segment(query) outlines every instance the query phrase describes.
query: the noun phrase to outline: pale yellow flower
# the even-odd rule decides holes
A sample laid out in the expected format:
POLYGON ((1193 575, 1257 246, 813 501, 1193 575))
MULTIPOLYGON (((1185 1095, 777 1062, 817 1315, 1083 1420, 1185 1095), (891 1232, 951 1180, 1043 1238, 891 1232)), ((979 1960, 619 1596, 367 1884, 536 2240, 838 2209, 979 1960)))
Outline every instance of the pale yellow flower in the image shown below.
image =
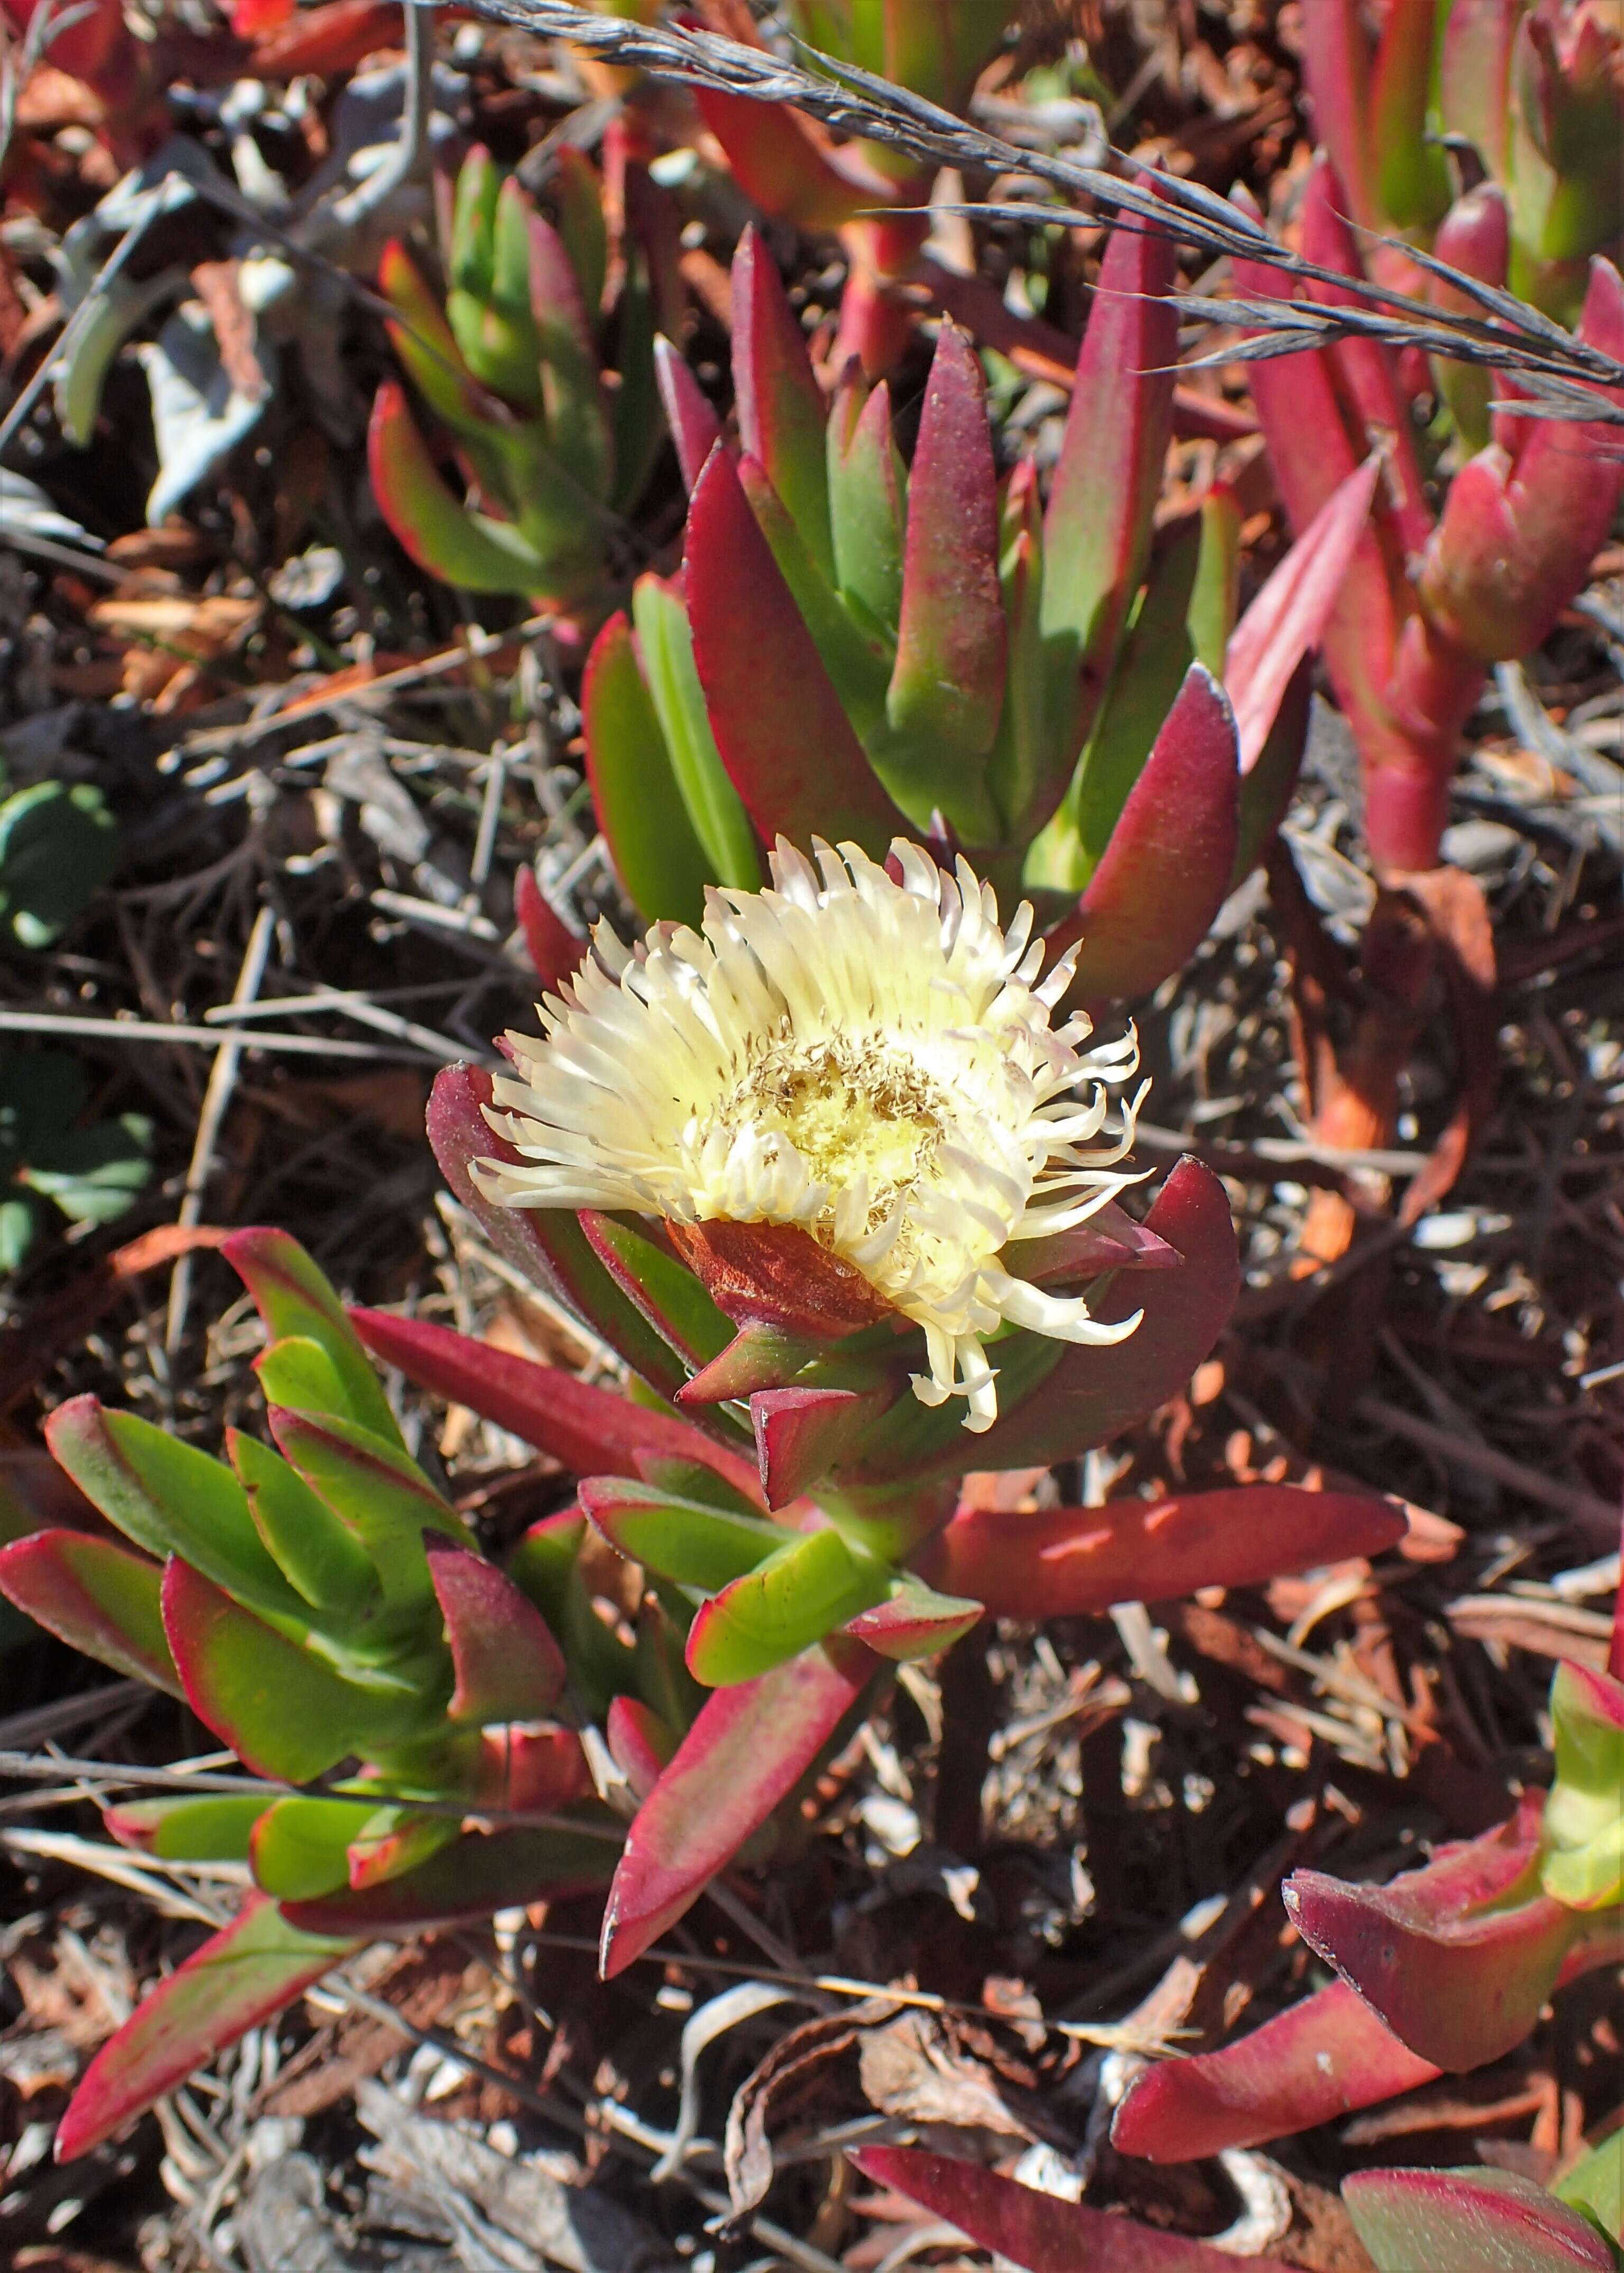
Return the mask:
POLYGON ((984 1343, 1007 1322, 1075 1343, 1115 1343, 1139 1322, 1100 1323, 1081 1297, 1054 1296, 1015 1274, 1021 1243, 1071 1229, 1135 1178, 1120 1169, 1146 1084, 1111 1116, 1111 1093, 1137 1071, 1135 1037, 1085 1050, 1092 1023, 1081 1014, 1054 1028, 1051 1016, 1070 983, 1074 949, 1039 979, 1044 952, 1025 902, 1003 930, 993 892, 960 859, 954 881, 921 848, 899 839, 892 849, 900 882, 854 845, 815 844, 816 866, 781 840, 768 889, 712 889, 700 930, 657 925, 634 953, 604 924, 580 974, 539 1009, 545 1039, 510 1035, 515 1072, 497 1081, 490 1125, 522 1155, 522 1166, 486 1159, 474 1170, 483 1191, 508 1206, 635 1210, 686 1224, 720 1219, 800 1225, 924 1332, 929 1370, 912 1378, 924 1403, 964 1395, 970 1429, 985 1429, 997 1415, 995 1377, 984 1343))

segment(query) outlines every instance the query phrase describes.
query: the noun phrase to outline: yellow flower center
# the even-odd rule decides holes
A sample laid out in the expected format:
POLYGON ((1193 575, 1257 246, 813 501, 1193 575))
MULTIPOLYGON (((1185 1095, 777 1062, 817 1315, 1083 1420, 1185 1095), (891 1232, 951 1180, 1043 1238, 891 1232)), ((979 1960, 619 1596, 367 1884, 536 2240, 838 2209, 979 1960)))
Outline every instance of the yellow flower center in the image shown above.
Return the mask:
POLYGON ((867 1179, 870 1228, 884 1220, 896 1199, 926 1173, 950 1116, 946 1095, 910 1057, 873 1041, 834 1037, 812 1045, 776 1042, 765 1051, 715 1117, 730 1136, 749 1126, 764 1136, 781 1135, 796 1148, 811 1177, 837 1193, 867 1179))

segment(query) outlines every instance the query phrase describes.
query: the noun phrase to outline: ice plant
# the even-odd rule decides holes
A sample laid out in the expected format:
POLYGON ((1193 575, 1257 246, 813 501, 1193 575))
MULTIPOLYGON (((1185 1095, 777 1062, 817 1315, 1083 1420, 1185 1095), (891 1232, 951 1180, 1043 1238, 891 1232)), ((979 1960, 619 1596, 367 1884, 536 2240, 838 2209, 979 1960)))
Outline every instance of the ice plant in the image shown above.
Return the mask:
POLYGON ((385 380, 376 397, 368 444, 374 493, 391 529, 416 564, 457 586, 553 600, 566 612, 591 614, 607 589, 617 521, 638 499, 662 435, 651 357, 655 323, 647 259, 634 234, 625 236, 619 294, 612 311, 603 309, 610 249, 600 180, 587 159, 568 147, 558 154, 552 179, 556 220, 543 215, 515 177, 505 177, 481 146, 465 159, 452 195, 444 251, 447 290, 436 294, 403 244, 392 241, 380 261, 379 287, 396 311, 390 337, 423 403, 454 439, 478 506, 458 499, 446 485, 400 382, 385 380), (612 375, 602 362, 602 334, 611 313, 618 366, 612 375))
MULTIPOLYGON (((558 1717, 567 1683, 605 1703, 613 1686, 669 1702, 655 1632, 639 1658, 601 1630, 558 1641, 526 1594, 479 1553, 466 1524, 407 1453, 381 1386, 330 1285, 285 1234, 250 1229, 226 1240, 223 1249, 251 1290, 272 1338, 257 1367, 273 1444, 230 1430, 225 1462, 86 1395, 57 1407, 46 1431, 58 1469, 35 1530, 21 1509, 0 1530, 0 1592, 54 1633, 117 1670, 178 1698, 257 1775, 285 1782, 284 1797, 253 1789, 110 1804, 106 1823, 117 1840, 164 1858, 247 1863, 255 1889, 245 1909, 158 1989, 91 2064, 59 2133, 58 2153, 79 2154, 373 1937, 438 1917, 480 1915, 512 1899, 606 1880, 617 1850, 613 1819, 596 1804, 578 1733, 558 1717), (542 1825, 490 1831, 474 1827, 487 1810, 532 1812, 542 1825)), ((568 1569, 554 1569, 553 1599, 567 1604, 568 1569)))
MULTIPOLYGON (((613 1213, 566 1204, 582 1188, 555 1185, 552 1206, 513 1207, 490 1191, 543 1173, 493 1127, 538 1124, 496 1104, 489 1077, 450 1068, 436 1084, 429 1129, 452 1188, 509 1264, 565 1302, 628 1368, 625 1395, 415 1318, 344 1309, 310 1258, 281 1233, 248 1230, 223 1241, 271 1336, 258 1366, 273 1444, 232 1431, 225 1463, 86 1396, 57 1409, 46 1433, 62 1475, 5 1521, 0 1590, 65 1640, 187 1702, 264 1786, 109 1807, 112 1834, 166 1858, 245 1861, 253 1886, 240 1915, 161 1984, 91 2063, 58 2132, 59 2155, 80 2154, 370 1939, 610 1880, 603 1930, 605 1969, 630 1964, 746 1843, 760 1858, 817 1767, 881 1696, 894 1663, 950 1647, 984 1612, 1033 1618, 1210 1584, 1239 1585, 1391 1544, 1403 1520, 1386 1502, 1271 1486, 1046 1512, 1023 1536, 955 1502, 969 1453, 1022 1465, 1066 1457, 1131 1425, 1176 1391, 1211 1346, 1233 1300, 1239 1264, 1222 1187, 1193 1161, 1176 1167, 1142 1225, 1109 1197, 1119 1171, 1087 1159, 1103 1088, 1126 1075, 1131 1048, 1090 1070, 1089 1102, 1063 1096, 1068 1061, 1089 1067, 1021 973, 1030 951, 964 883, 935 883, 911 853, 894 881, 849 860, 819 884, 791 858, 775 897, 717 903, 727 952, 662 934, 645 964, 693 974, 667 1044, 614 949, 550 1004, 551 1062, 520 1086, 559 1127, 569 1065, 625 1104, 621 1058, 640 1049, 652 1080, 704 1044, 724 966, 740 1000, 753 988, 767 1046, 735 1084, 767 1118, 740 1162, 797 1126, 835 1220, 939 1169, 975 1220, 975 1174, 918 1106, 965 1113, 957 1136, 1007 1134, 1038 1124, 1029 1180, 1065 1146, 1085 1165, 1058 1169, 1059 1227, 1019 1242, 1040 1325, 992 1322, 999 1410, 984 1436, 907 1392, 911 1371, 930 1378, 926 1332, 801 1222, 662 1212, 653 1185, 594 1194, 632 1203, 613 1213), (535 1445, 578 1479, 576 1504, 534 1522, 500 1569, 407 1452, 366 1351, 535 1445), (863 1040, 860 995, 887 959, 938 958, 895 1074, 868 1091, 837 1039, 863 1040), (606 1624, 586 1563, 612 1551, 632 1565, 606 1624), (810 972, 844 991, 848 1021, 805 1024, 810 972), (809 957, 803 934, 821 923, 842 934, 846 954, 809 957), (894 930, 853 921, 861 878, 894 930), (630 1037, 580 1015, 588 1000, 630 1018, 630 1037), (782 1054, 797 1032, 812 1046, 797 1076, 782 1054), (978 997, 1006 1017, 964 1026, 978 997)), ((979 1242, 910 1191, 892 1244, 979 1242)))
MULTIPOLYGON (((1366 783, 1366 831, 1377 866, 1396 873, 1435 867, 1462 729, 1478 698, 1486 664, 1531 653, 1583 584, 1624 489, 1624 459, 1614 428, 1599 422, 1501 416, 1493 439, 1455 473, 1436 518, 1426 500, 1396 360, 1387 348, 1368 340, 1345 341, 1253 364, 1253 393, 1292 528, 1301 535, 1377 441, 1389 456, 1387 491, 1354 559, 1323 637, 1328 672, 1359 747, 1366 783)), ((1335 174, 1321 161, 1309 178, 1303 212, 1303 249, 1327 266, 1354 276, 1361 266, 1335 174)), ((1624 351, 1624 281, 1609 260, 1591 262, 1577 336, 1616 358, 1624 351)), ((1282 295, 1278 275, 1257 264, 1237 263, 1239 289, 1261 298, 1282 295)))
POLYGON ((1557 1771, 1550 1793, 1529 1793, 1508 1822, 1472 1841, 1441 1849, 1429 1864, 1379 1888, 1345 1883, 1315 1871, 1297 1872, 1283 1890, 1293 1924, 1338 1978, 1231 2046, 1151 2067, 1133 2085, 1117 2113, 1112 2137, 1120 2151, 1172 2162, 1266 2142, 1504 2056, 1529 2034, 1553 1989, 1596 1967, 1618 1964, 1624 1947, 1624 1595, 1609 1670, 1560 1663, 1550 1696, 1557 1771))
POLYGON ((691 499, 681 580, 645 575, 594 644, 582 694, 587 760, 598 814, 622 881, 645 916, 699 921, 706 883, 759 884, 761 845, 852 840, 877 860, 898 833, 960 848, 1012 900, 1024 881, 1053 949, 1081 941, 1076 987, 1088 1002, 1146 992, 1193 953, 1225 896, 1261 854, 1288 797, 1307 711, 1304 664, 1358 543, 1376 470, 1356 466, 1238 626, 1232 619, 1238 513, 1223 494, 1158 540, 1153 524, 1171 428, 1177 328, 1167 298, 1173 251, 1156 236, 1119 232, 1106 253, 1046 507, 1030 462, 998 478, 979 365, 964 334, 944 324, 935 349, 911 465, 904 469, 894 440, 889 393, 851 365, 827 402, 766 246, 747 232, 734 258, 732 347, 738 448, 732 450, 685 365, 662 347, 661 380, 691 499))
MULTIPOLYGON (((1624 74, 1619 10, 1607 0, 1394 0, 1373 34, 1358 0, 1316 0, 1303 14, 1305 69, 1317 130, 1360 227, 1455 256, 1433 234, 1448 229, 1456 194, 1444 137, 1471 151, 1507 216, 1497 273, 1484 275, 1569 322, 1578 314, 1591 256, 1616 251, 1624 222, 1624 74)), ((1389 281, 1403 281, 1404 261, 1384 249, 1389 281)))
POLYGON ((520 1158, 475 1166, 487 1196, 512 1206, 640 1210, 665 1219, 679 1246, 702 1257, 706 1225, 717 1219, 795 1227, 843 1268, 849 1302, 892 1316, 924 1329, 926 1368, 913 1377, 914 1395, 930 1406, 962 1395, 971 1430, 990 1429, 999 1408, 985 1341, 1008 1323, 1083 1346, 1120 1342, 1139 1320, 1097 1320, 1082 1296, 1058 1297, 1018 1274, 1035 1244, 1077 1230, 1134 1178, 1119 1167, 1131 1145, 1135 1096, 1107 1134, 1111 1095, 1137 1068, 1134 1038, 1088 1048, 1093 1022, 1082 1012, 1056 1026, 1051 1015, 1072 980, 1075 948, 1044 964, 1028 902, 1001 927, 995 896, 961 858, 951 878, 919 846, 897 839, 887 871, 854 845, 814 843, 815 865, 781 838, 766 890, 713 890, 700 930, 654 931, 638 956, 602 925, 573 986, 543 1008, 543 1040, 509 1035, 516 1075, 497 1080, 492 1125, 520 1158))

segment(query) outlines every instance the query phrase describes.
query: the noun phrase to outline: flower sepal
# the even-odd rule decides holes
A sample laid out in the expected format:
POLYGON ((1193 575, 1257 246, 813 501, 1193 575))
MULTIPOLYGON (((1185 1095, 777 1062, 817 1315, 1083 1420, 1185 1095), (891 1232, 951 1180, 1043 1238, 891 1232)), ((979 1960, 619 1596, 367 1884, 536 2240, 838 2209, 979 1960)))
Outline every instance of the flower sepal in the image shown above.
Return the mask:
POLYGON ((889 1319, 903 1329, 907 1323, 858 1270, 794 1224, 719 1220, 686 1225, 674 1222, 668 1226, 672 1242, 716 1305, 739 1327, 761 1326, 823 1344, 889 1319))

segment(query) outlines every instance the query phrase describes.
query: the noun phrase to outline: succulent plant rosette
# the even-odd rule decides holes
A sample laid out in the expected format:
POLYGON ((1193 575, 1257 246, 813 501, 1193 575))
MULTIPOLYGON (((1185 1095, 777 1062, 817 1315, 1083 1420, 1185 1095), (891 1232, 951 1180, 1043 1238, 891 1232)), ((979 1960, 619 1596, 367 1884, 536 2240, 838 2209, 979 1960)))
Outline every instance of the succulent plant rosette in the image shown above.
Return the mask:
POLYGON ((662 439, 652 358, 662 243, 649 186, 620 132, 607 139, 618 188, 612 202, 592 161, 568 146, 555 154, 549 177, 552 219, 477 146, 440 190, 445 290, 437 293, 405 245, 391 241, 379 265, 379 288, 394 311, 389 336, 418 396, 454 445, 467 495, 454 494, 400 382, 388 379, 377 392, 369 434, 369 464, 375 497, 391 530, 417 566, 456 587, 552 602, 565 625, 600 613, 628 514, 642 491, 662 439), (613 337, 615 365, 603 361, 605 334, 613 337))
POLYGON ((1029 893, 1051 953, 1077 944, 1076 990, 1091 1005, 1147 994, 1194 954, 1224 899, 1263 856, 1288 802, 1306 732, 1310 656, 1363 541, 1380 468, 1374 456, 1346 468, 1245 612, 1238 616, 1239 509, 1225 488, 1160 531, 1156 509, 1171 431, 1178 329, 1170 299, 1176 248, 1158 235, 1118 229, 1104 255, 1059 458, 1044 500, 1030 459, 999 471, 980 364, 966 334, 944 322, 935 345, 909 465, 898 452, 889 386, 870 386, 854 360, 826 399, 772 259, 754 230, 741 237, 731 268, 735 431, 725 431, 689 368, 664 341, 657 349, 660 384, 690 499, 680 574, 644 574, 591 648, 580 699, 594 806, 620 881, 643 917, 698 921, 707 886, 759 887, 766 846, 851 840, 878 861, 897 834, 966 855, 1008 902, 1029 893))
POLYGON ((1002 922, 992 887, 901 838, 881 865, 853 844, 775 848, 764 889, 714 888, 698 929, 659 923, 634 947, 601 926, 580 971, 540 1005, 540 1033, 509 1035, 504 1073, 449 1069, 435 1087, 429 1133, 449 1185, 509 1265, 565 1303, 624 1369, 620 1388, 595 1385, 415 1317, 344 1308, 309 1257, 282 1233, 251 1229, 224 1239, 270 1337, 257 1366, 272 1442, 233 1430, 223 1461, 85 1396, 49 1416, 56 1522, 0 1549, 0 1584, 14 1603, 89 1654, 183 1698, 258 1781, 109 1808, 113 1835, 166 1857, 246 1861, 254 1888, 242 1912, 157 1988, 90 2066, 60 2131, 58 2153, 78 2154, 370 1939, 604 1885, 603 1968, 617 1973, 650 1948, 745 1845, 762 1861, 821 1760, 879 1706, 898 1663, 961 1646, 984 1615, 1031 1619, 1266 1578, 1390 1546, 1405 1519, 1385 1500, 1269 1485, 1013 1517, 959 1503, 967 1470, 1064 1461, 1138 1422, 1181 1388, 1224 1326, 1239 1280, 1236 1238, 1219 1182, 1192 1159, 1175 1167, 1141 1218, 1130 1210, 1137 1048, 1131 1031, 1105 1040, 1064 1003, 1076 956, 1047 950, 1025 905, 1002 922), (408 1452, 368 1354, 539 1447, 579 1479, 574 1504, 534 1523, 500 1568, 408 1452), (595 1607, 592 1557, 624 1557, 638 1604, 630 1628, 595 1607))

